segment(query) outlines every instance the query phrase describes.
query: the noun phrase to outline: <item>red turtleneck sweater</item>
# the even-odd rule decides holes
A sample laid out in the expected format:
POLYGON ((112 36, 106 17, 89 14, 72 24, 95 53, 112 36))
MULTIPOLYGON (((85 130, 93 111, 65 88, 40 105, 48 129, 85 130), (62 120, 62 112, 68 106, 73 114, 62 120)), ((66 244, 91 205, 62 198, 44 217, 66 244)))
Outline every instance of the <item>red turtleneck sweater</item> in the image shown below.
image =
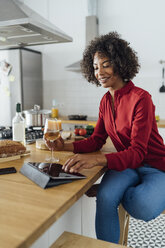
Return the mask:
POLYGON ((161 170, 165 170, 165 146, 161 137, 158 132, 155 116, 155 107, 152 102, 150 94, 146 91, 136 86, 130 81, 122 88, 115 91, 114 98, 114 116, 112 112, 111 101, 111 96, 109 91, 104 95, 100 103, 99 116, 95 130, 92 136, 82 141, 73 142, 74 148, 74 153, 85 153, 99 150, 105 143, 108 136, 110 137, 117 151, 116 153, 105 154, 108 164, 108 168, 120 171, 129 168, 135 169, 136 168, 147 164, 161 170))

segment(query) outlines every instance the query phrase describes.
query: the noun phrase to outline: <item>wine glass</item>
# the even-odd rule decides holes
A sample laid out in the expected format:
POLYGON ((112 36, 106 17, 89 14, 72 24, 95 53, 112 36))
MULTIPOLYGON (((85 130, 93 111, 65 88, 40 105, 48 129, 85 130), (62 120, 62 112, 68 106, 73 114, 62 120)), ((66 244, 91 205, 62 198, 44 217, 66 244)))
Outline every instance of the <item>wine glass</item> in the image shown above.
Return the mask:
MULTIPOLYGON (((55 118, 47 118, 45 122, 44 133, 44 139, 53 143, 56 140, 60 137, 61 123, 61 121, 60 121, 55 118)), ((54 162, 59 162, 59 158, 54 157, 53 154, 53 150, 51 146, 51 156, 45 159, 47 160, 45 161, 49 161, 53 163, 54 162)))

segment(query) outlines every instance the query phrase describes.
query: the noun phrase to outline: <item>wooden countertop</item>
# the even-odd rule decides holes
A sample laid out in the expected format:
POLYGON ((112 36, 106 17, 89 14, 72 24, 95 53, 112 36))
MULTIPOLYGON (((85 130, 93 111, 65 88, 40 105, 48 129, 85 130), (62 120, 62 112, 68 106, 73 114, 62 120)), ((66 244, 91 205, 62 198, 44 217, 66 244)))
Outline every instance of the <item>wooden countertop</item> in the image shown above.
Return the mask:
POLYGON ((63 122, 61 123, 68 124, 83 125, 95 125, 97 121, 97 117, 95 120, 90 119, 92 120, 70 120, 66 117, 63 116, 58 118, 63 122))
MULTIPOLYGON (((97 120, 68 120, 68 118, 66 117, 59 117, 60 120, 61 118, 62 123, 67 124, 82 125, 96 125, 97 120)), ((165 120, 161 119, 161 120, 158 121, 160 122, 157 122, 158 128, 165 128, 165 120)))
POLYGON ((165 128, 165 120, 159 120, 161 121, 157 122, 158 128, 165 128))
MULTIPOLYGON (((103 174, 105 169, 99 166, 88 170, 84 170, 81 172, 87 176, 87 178, 82 180, 78 180, 74 182, 47 189, 44 190, 24 176, 19 171, 22 166, 25 161, 37 162, 44 161, 46 156, 51 153, 49 151, 36 149, 34 145, 28 145, 28 149, 32 150, 30 155, 21 159, 3 163, 0 163, 0 168, 14 166, 18 172, 15 174, 1 175, 0 178, 0 247, 4 248, 23 248, 28 247, 40 236, 63 214, 82 196, 99 177, 103 174)), ((56 154, 60 159, 60 163, 62 164, 74 153, 68 152, 56 152, 56 154)))

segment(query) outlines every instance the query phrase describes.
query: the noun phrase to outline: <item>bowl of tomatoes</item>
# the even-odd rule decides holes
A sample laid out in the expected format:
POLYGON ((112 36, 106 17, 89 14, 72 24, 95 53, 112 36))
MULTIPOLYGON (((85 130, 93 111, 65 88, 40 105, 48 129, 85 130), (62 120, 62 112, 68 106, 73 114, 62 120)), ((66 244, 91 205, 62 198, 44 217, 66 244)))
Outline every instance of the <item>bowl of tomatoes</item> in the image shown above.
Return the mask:
POLYGON ((74 133, 76 136, 82 136, 87 137, 91 135, 92 135, 92 134, 94 131, 94 127, 91 125, 87 125, 85 129, 83 126, 75 126, 74 133))

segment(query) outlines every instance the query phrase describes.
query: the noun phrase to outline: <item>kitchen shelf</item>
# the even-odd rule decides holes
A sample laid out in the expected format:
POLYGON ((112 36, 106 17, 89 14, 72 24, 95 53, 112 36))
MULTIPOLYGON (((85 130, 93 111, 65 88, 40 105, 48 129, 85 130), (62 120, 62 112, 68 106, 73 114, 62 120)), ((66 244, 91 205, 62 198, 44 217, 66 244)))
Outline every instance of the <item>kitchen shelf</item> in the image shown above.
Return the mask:
POLYGON ((165 120, 161 120, 158 122, 157 123, 158 128, 165 128, 165 120))
MULTIPOLYGON (((59 120, 60 118, 63 124, 67 124, 82 125, 96 125, 97 120, 68 120, 68 118, 66 117, 61 117, 63 116, 59 117, 59 120)), ((159 120, 159 122, 157 122, 158 129, 159 128, 165 128, 165 120, 159 120)))
POLYGON ((67 124, 82 125, 96 125, 96 122, 98 121, 94 120, 70 120, 66 117, 59 117, 60 121, 61 119, 62 124, 67 124))

